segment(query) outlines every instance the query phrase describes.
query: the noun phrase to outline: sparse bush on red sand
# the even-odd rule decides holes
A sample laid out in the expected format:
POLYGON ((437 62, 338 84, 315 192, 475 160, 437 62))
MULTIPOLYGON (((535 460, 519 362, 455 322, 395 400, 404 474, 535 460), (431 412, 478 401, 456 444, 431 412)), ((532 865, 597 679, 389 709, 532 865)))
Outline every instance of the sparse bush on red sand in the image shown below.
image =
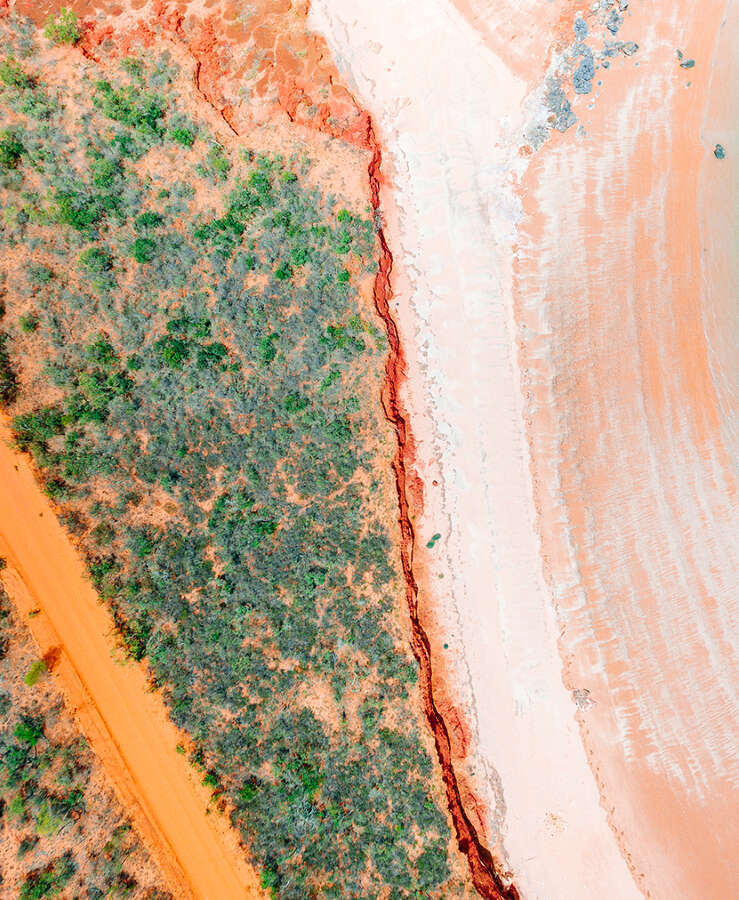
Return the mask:
POLYGON ((34 900, 61 896, 98 898, 124 896, 134 900, 172 900, 168 893, 153 886, 161 880, 125 819, 110 787, 106 787, 100 765, 62 707, 62 701, 53 680, 41 677, 48 668, 43 660, 33 659, 37 651, 29 635, 11 609, 10 602, 0 586, 0 822, 3 828, 3 841, 0 847, 0 871, 3 896, 34 900))
POLYGON ((449 821, 439 806, 440 780, 422 732, 415 665, 402 630, 403 595, 392 518, 379 495, 389 462, 387 435, 380 433, 379 390, 387 348, 376 323, 362 316, 357 287, 376 267, 377 243, 371 211, 348 210, 308 178, 311 165, 304 154, 239 153, 228 135, 218 135, 179 100, 184 80, 173 60, 150 51, 79 70, 79 93, 47 86, 33 54, 0 93, 0 105, 25 149, 0 185, 4 212, 0 232, 12 302, 32 304, 39 327, 23 335, 15 307, 3 321, 8 385, 3 399, 12 411, 17 445, 32 456, 86 555, 92 581, 113 612, 124 648, 136 659, 147 659, 153 681, 162 688, 175 723, 190 732, 205 781, 227 807, 267 888, 279 899, 467 897, 468 888, 451 875, 449 821))

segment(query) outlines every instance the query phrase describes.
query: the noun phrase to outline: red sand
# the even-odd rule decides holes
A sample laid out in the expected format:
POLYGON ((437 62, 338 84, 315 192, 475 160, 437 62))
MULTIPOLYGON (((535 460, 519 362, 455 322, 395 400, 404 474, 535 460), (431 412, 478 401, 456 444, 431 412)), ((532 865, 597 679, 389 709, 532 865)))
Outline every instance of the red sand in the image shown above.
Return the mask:
POLYGON ((24 617, 34 608, 41 612, 27 621, 43 654, 54 649, 54 670, 70 707, 176 896, 209 900, 240 900, 263 897, 257 874, 247 866, 237 838, 223 818, 208 810, 209 795, 184 757, 175 748, 184 738, 171 723, 161 696, 150 690, 143 665, 122 661, 116 647, 113 622, 88 581, 84 565, 58 521, 54 509, 37 484, 28 459, 10 449, 11 431, 3 418, 0 424, 0 554, 9 564, 2 574, 8 593, 24 617))

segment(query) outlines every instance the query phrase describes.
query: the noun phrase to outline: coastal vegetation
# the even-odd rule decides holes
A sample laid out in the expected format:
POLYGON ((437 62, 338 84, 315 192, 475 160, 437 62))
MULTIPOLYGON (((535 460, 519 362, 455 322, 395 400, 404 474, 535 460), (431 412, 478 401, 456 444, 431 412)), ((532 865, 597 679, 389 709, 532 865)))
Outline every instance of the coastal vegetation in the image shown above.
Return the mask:
POLYGON ((46 662, 34 658, 36 652, 28 632, 14 613, 8 598, 0 586, 0 828, 4 837, 0 849, 0 893, 3 897, 33 900, 55 897, 124 898, 131 900, 172 900, 104 778, 101 767, 63 707, 62 700, 47 671, 46 662))
MULTIPOLYGON (((36 34, 20 20, 11 20, 0 70, 0 177, 4 315, 0 321, 0 400, 11 414, 17 447, 32 455, 46 491, 85 555, 92 582, 114 615, 122 647, 134 660, 146 660, 153 686, 162 690, 174 722, 191 735, 190 759, 213 794, 214 807, 230 816, 268 890, 277 898, 443 898, 468 896, 454 869, 449 825, 431 743, 424 731, 416 683, 417 669, 404 632, 403 592, 389 488, 390 437, 378 399, 387 345, 362 288, 372 281, 378 249, 372 213, 332 196, 304 151, 265 151, 220 130, 185 95, 190 82, 167 52, 80 65, 74 79, 46 77, 36 34)), ((39 884, 62 883, 71 865, 61 858, 39 884)), ((21 727, 44 729, 34 718, 21 727)))

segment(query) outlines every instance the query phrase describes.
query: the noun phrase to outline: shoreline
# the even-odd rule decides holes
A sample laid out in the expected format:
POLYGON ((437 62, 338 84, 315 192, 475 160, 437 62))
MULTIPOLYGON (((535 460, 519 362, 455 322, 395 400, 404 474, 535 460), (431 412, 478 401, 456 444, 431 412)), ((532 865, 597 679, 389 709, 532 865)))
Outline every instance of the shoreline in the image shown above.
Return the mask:
POLYGON ((639 896, 609 828, 577 730, 572 699, 561 683, 554 616, 543 595, 532 509, 520 505, 528 491, 525 446, 510 319, 511 249, 518 211, 513 182, 509 178, 511 152, 505 144, 524 98, 524 87, 489 55, 465 57, 461 50, 481 44, 456 14, 437 3, 413 21, 413 10, 404 11, 395 42, 383 32, 390 10, 363 10, 361 23, 354 7, 314 2, 309 20, 327 39, 342 75, 370 111, 382 137, 387 163, 382 201, 387 238, 395 256, 392 312, 400 331, 407 369, 401 399, 410 416, 415 471, 410 473, 416 546, 413 569, 421 586, 419 613, 431 640, 435 691, 444 694, 444 715, 451 724, 455 760, 468 814, 474 817, 506 881, 514 880, 523 897, 591 898, 606 878, 618 900, 639 896), (416 66, 420 59, 446 64, 449 97, 455 84, 496 84, 499 116, 491 114, 487 92, 467 94, 462 104, 427 96, 442 80, 416 66), (506 450, 496 455, 480 446, 502 414, 506 423, 506 450), (476 372, 485 374, 492 396, 470 395, 476 372), (566 833, 560 811, 579 810, 566 833), (476 416, 460 415, 474 396, 476 416), (520 865, 536 847, 535 867, 520 865), (432 550, 424 546, 437 532, 443 536, 432 550), (434 46, 453 39, 455 49, 434 46), (528 619, 521 614, 522 599, 528 604, 528 619), (461 122, 473 123, 470 137, 461 122), (423 483, 423 511, 417 487, 423 483), (408 96, 395 94, 399 82, 408 96))
POLYGON ((712 432, 705 371, 701 375, 702 338, 694 323, 711 302, 689 300, 695 281, 679 247, 698 233, 691 216, 691 160, 712 160, 706 147, 697 155, 692 129, 712 41, 721 10, 702 16, 692 0, 679 13, 632 4, 619 35, 638 49, 620 56, 575 107, 584 131, 553 132, 538 153, 521 146, 536 73, 521 81, 521 61, 538 46, 542 68, 572 29, 575 7, 552 12, 549 34, 524 39, 525 49, 503 53, 500 37, 474 29, 469 10, 496 12, 507 3, 466 2, 461 13, 442 1, 400 11, 380 2, 360 10, 348 0, 314 0, 309 19, 329 43, 342 75, 372 115, 386 152, 382 202, 386 235, 394 256, 393 304, 406 370, 399 398, 410 419, 409 516, 417 537, 412 571, 420 586, 419 615, 431 643, 435 694, 449 729, 465 808, 505 874, 528 899, 634 898, 667 890, 698 898, 709 883, 719 896, 727 892, 732 826, 711 824, 730 816, 726 790, 734 790, 713 763, 727 765, 736 708, 721 691, 730 665, 731 480, 701 436, 712 432), (686 591, 673 617, 669 606, 680 596, 661 558, 678 550, 678 529, 720 554, 722 576, 706 551, 685 549, 684 586, 714 577, 715 594, 686 591), (704 801, 655 776, 684 742, 691 735, 685 758, 699 763, 704 801), (703 713, 696 693, 687 732, 673 726, 662 673, 669 670, 675 696, 702 683, 715 715, 703 713), (668 340, 649 364, 652 383, 631 379, 628 353, 653 353, 661 335, 671 333, 680 350, 671 355, 668 340), (635 456, 629 442, 638 439, 641 416, 653 441, 658 420, 667 438, 660 449, 635 456), (637 534, 654 550, 655 592, 646 590, 637 534), (714 661, 705 678, 680 677, 681 658, 693 671, 707 652, 714 661), (676 453, 692 455, 683 493, 670 481, 680 474, 676 453), (644 461, 665 471, 654 494, 643 474, 644 461), (647 745, 629 744, 641 718, 653 728, 647 745), (680 69, 672 43, 697 58, 696 69, 680 69), (623 580, 635 601, 622 612, 614 576, 623 580), (657 387, 675 381, 669 415, 657 387), (600 542, 586 532, 602 509, 600 542), (675 277, 668 280, 660 255, 667 247, 675 277), (673 157, 659 155, 674 126, 673 157), (691 406, 697 432, 680 431, 691 406), (662 297, 673 297, 680 312, 674 318, 662 297), (699 837, 689 822, 706 814, 699 837), (644 159, 629 164, 632 144, 644 159), (681 88, 664 86, 676 73, 681 88), (662 266, 661 283, 648 270, 662 266), (671 628, 679 641, 665 645, 671 628))
MULTIPOLYGON (((380 248, 380 266, 375 280, 374 299, 377 314, 384 323, 389 345, 385 380, 382 393, 382 408, 397 437, 397 449, 393 464, 399 506, 400 540, 400 553, 411 625, 411 645, 421 673, 421 696, 427 721, 432 733, 447 795, 447 805, 455 830, 458 849, 467 858, 475 888, 487 900, 520 900, 515 885, 505 884, 493 855, 480 839, 467 811, 457 775, 450 736, 445 716, 440 713, 436 694, 430 642, 419 614, 419 585, 415 576, 413 563, 416 546, 416 538, 410 515, 408 482, 412 437, 409 431, 406 411, 401 407, 400 394, 404 362, 397 324, 391 313, 393 258, 381 226, 378 233, 380 248)), ((368 170, 370 190, 374 212, 381 215, 380 190, 380 174, 382 170, 382 153, 370 121, 368 128, 368 143, 374 150, 368 170)))

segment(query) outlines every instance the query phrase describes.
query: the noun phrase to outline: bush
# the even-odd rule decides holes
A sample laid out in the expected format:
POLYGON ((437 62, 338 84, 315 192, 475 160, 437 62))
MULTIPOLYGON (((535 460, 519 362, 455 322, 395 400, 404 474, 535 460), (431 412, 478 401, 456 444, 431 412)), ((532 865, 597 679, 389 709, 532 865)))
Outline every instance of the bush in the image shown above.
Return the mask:
POLYGON ((101 275, 109 271, 112 267, 112 258, 108 252, 98 247, 91 247, 84 251, 79 257, 79 261, 84 270, 90 274, 95 275, 101 275))
POLYGON ((170 335, 166 335, 158 340, 155 344, 154 347, 164 363, 171 368, 180 368, 188 358, 190 350, 187 343, 170 335))
POLYGON ((14 735, 19 742, 28 745, 32 747, 36 745, 43 735, 43 729, 40 720, 26 715, 24 715, 14 729, 14 735))
POLYGON ((227 348, 221 343, 214 342, 198 348, 196 360, 198 368, 203 369, 220 363, 227 358, 228 354, 227 348))
POLYGON ((138 216, 135 220, 134 227, 138 232, 149 228, 157 227, 162 224, 164 220, 162 216, 155 212, 151 211, 146 211, 138 216))
POLYGON ((118 362, 118 357, 111 343, 102 336, 89 343, 86 349, 86 355, 88 359, 101 366, 108 368, 118 362))
POLYGON ((37 411, 17 416, 13 420, 13 429, 17 445, 22 450, 29 450, 35 444, 44 446, 49 439, 63 432, 64 428, 61 409, 55 407, 42 407, 37 411))
POLYGON ((42 900, 56 896, 61 893, 65 886, 76 872, 77 868, 74 858, 70 852, 54 860, 43 869, 31 872, 26 878, 20 890, 19 900, 42 900))
POLYGON ((18 322, 22 332, 28 334, 35 332, 38 328, 39 324, 38 318, 31 313, 20 315, 18 322))
POLYGON ((198 167, 201 175, 208 177, 216 181, 225 181, 231 168, 231 164, 223 148, 220 144, 214 143, 211 147, 203 163, 198 167))
POLYGON ((0 169, 9 170, 17 167, 21 158, 25 152, 24 146, 15 132, 10 129, 3 129, 0 133, 0 169))
POLYGON ((138 263, 143 264, 149 263, 156 256, 156 247, 155 243, 152 239, 144 237, 137 237, 133 243, 131 251, 133 257, 138 263))
POLYGON ((22 68, 12 59, 0 60, 0 80, 5 86, 21 90, 33 88, 36 83, 34 78, 26 74, 22 68))
POLYGON ((7 336, 0 331, 0 405, 6 406, 14 402, 18 394, 18 383, 17 376, 6 349, 7 336))
POLYGON ((50 210, 51 219, 60 224, 66 224, 81 232, 90 230, 92 226, 98 223, 104 214, 104 208, 98 199, 81 191, 62 190, 55 193, 50 210))
POLYGON ((30 285, 37 288, 49 284, 53 278, 53 271, 45 265, 41 264, 29 263, 26 270, 27 279, 30 285))
POLYGON ((292 275, 292 269, 289 263, 285 262, 282 262, 275 271, 275 276, 278 280, 285 281, 290 279, 292 275))
POLYGON ((52 43, 59 44, 73 45, 80 39, 81 33, 76 15, 70 8, 62 7, 57 17, 51 16, 46 20, 44 27, 44 34, 52 43))
POLYGON ((185 147, 190 148, 193 144, 195 140, 195 133, 186 127, 177 127, 170 130, 167 134, 168 138, 173 141, 180 144, 185 147))
POLYGON ((143 92, 130 85, 116 89, 107 81, 101 80, 96 83, 96 89, 93 99, 94 104, 107 117, 149 136, 161 138, 161 126, 160 121, 166 110, 161 99, 151 93, 143 92))
POLYGON ((258 350, 258 354, 259 362, 263 365, 269 365, 274 359, 277 353, 277 349, 274 343, 279 336, 278 334, 271 334, 260 339, 258 350))
POLYGON ((40 659, 34 662, 23 680, 28 687, 33 687, 47 671, 47 665, 43 659, 40 659))

